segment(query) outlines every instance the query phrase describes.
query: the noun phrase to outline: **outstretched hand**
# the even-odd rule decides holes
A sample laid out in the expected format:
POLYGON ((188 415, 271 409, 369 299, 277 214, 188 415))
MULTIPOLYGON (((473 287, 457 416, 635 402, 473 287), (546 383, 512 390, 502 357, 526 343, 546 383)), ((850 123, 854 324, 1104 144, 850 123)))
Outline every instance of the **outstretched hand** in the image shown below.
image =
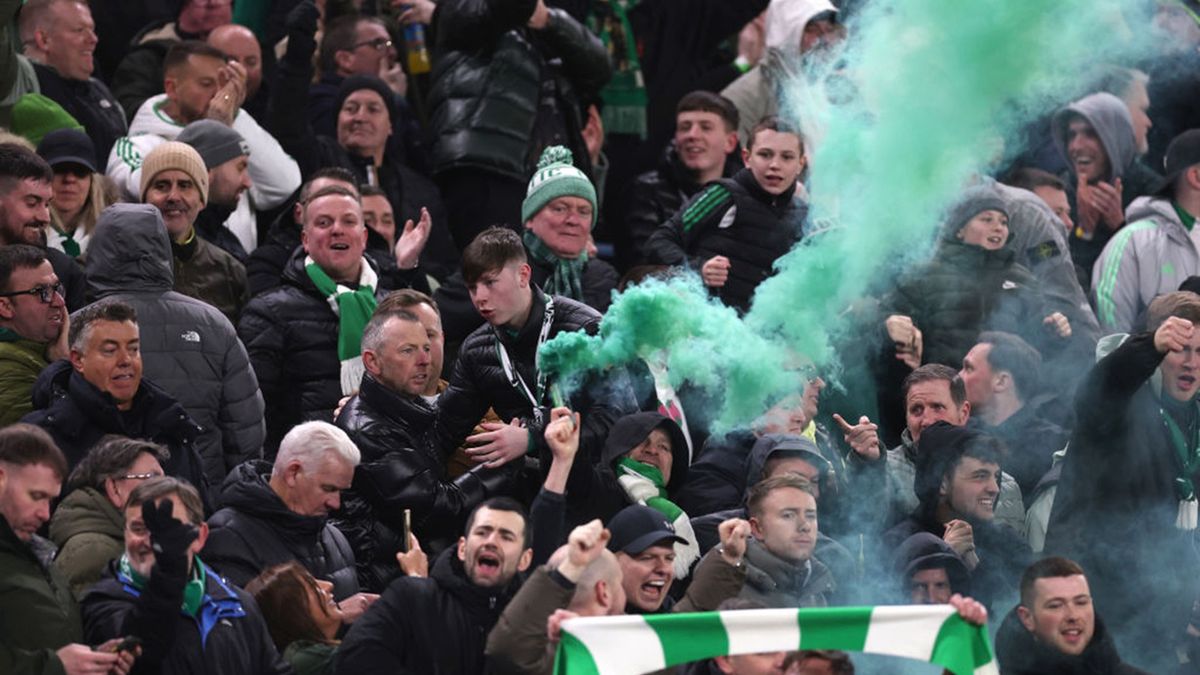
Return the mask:
POLYGON ((411 219, 407 220, 394 248, 394 254, 399 268, 404 270, 413 269, 418 265, 419 257, 428 241, 432 227, 432 220, 427 208, 422 207, 419 221, 415 224, 411 219))
POLYGON ((872 461, 879 459, 881 452, 878 433, 878 425, 874 423, 866 416, 861 416, 857 424, 853 425, 849 424, 840 414, 834 413, 832 417, 842 430, 845 441, 855 453, 865 460, 872 461))

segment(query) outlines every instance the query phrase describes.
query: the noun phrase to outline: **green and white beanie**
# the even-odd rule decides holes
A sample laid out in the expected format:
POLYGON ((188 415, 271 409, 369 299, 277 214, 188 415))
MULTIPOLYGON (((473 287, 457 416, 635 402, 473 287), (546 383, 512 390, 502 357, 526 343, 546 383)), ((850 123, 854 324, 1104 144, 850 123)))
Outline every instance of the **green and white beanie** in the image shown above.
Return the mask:
POLYGON ((585 173, 574 166, 572 152, 564 146, 550 146, 544 150, 539 160, 537 169, 529 182, 526 197, 522 205, 522 223, 528 222, 550 201, 563 196, 573 196, 588 200, 593 207, 592 226, 596 224, 597 198, 594 186, 585 173))

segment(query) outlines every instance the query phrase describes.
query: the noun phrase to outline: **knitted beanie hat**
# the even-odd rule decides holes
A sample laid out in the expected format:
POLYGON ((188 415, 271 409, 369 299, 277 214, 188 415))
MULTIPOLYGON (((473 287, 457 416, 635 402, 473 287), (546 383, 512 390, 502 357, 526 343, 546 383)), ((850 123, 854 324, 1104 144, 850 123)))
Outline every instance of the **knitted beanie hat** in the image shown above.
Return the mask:
POLYGON ((26 138, 36 145, 40 143, 44 136, 51 131, 67 128, 85 131, 84 127, 71 115, 57 103, 44 95, 31 93, 23 96, 13 105, 11 112, 11 131, 26 138))
POLYGON ((157 146, 145 157, 141 169, 140 194, 143 202, 154 177, 163 171, 172 170, 179 170, 190 176, 200 192, 202 204, 207 205, 209 187, 208 172, 202 159, 197 151, 190 145, 175 141, 168 141, 157 146))
POLYGON ((591 226, 595 225, 597 213, 597 200, 595 188, 587 175, 573 165, 573 156, 570 150, 562 146, 550 146, 543 151, 536 170, 528 184, 527 195, 522 205, 521 219, 523 223, 529 221, 550 201, 563 196, 573 196, 585 199, 591 203, 593 211, 591 226))
POLYGON ((186 143, 196 149, 207 167, 213 169, 233 159, 250 154, 249 146, 240 133, 223 123, 209 119, 201 119, 188 124, 176 138, 178 142, 186 143))
POLYGON ((389 115, 389 120, 394 123, 397 117, 395 106, 395 95, 385 82, 378 77, 370 75, 353 75, 344 79, 338 88, 333 109, 335 118, 349 96, 358 91, 369 88, 379 94, 389 115))
POLYGON ((977 186, 965 190, 957 201, 950 208, 943 233, 944 238, 952 239, 977 215, 984 211, 991 210, 998 211, 1008 217, 1007 205, 1002 195, 995 188, 988 186, 977 186))

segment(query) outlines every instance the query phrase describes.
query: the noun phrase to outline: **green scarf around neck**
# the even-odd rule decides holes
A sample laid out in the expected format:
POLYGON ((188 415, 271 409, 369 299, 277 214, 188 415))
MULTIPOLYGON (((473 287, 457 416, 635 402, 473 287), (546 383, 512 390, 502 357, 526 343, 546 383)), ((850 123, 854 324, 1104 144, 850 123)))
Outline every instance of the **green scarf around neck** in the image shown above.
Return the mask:
POLYGON ((645 499, 645 505, 650 507, 662 513, 668 520, 673 522, 683 513, 682 509, 667 498, 666 481, 659 470, 655 467, 627 457, 621 457, 616 462, 618 475, 631 475, 647 479, 658 489, 658 496, 645 499))
POLYGON ((607 133, 636 135, 643 139, 647 137, 648 126, 646 109, 648 99, 634 33, 628 17, 628 12, 636 4, 636 0, 597 0, 588 19, 588 27, 600 37, 608 52, 613 66, 613 75, 609 82, 601 91, 601 97, 604 103, 602 118, 607 133))
MULTIPOLYGON (((206 585, 206 573, 205 568, 198 556, 194 556, 192 574, 190 579, 184 587, 183 602, 181 608, 188 616, 196 617, 204 598, 206 585)), ((129 579, 134 587, 139 591, 144 591, 148 579, 135 570, 130 563, 126 554, 122 554, 119 563, 120 572, 129 579)))
POLYGON ((542 287, 549 294, 562 296, 578 301, 583 301, 582 279, 583 269, 588 259, 586 250, 574 259, 565 259, 558 256, 531 230, 525 229, 523 236, 523 241, 531 257, 535 262, 551 267, 553 271, 542 287))
POLYGON ((357 290, 336 282, 310 257, 305 258, 305 270, 317 290, 326 296, 331 308, 339 318, 338 357, 342 365, 341 380, 343 394, 349 394, 359 388, 363 371, 361 356, 361 341, 364 330, 377 306, 375 295, 377 276, 369 264, 364 260, 357 290))

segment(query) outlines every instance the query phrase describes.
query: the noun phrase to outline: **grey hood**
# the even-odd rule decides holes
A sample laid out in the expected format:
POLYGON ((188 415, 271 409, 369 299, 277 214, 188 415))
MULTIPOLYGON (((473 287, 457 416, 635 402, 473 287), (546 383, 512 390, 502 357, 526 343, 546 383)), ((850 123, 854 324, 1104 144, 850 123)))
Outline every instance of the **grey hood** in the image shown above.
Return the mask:
POLYGON ((1131 116, 1125 103, 1119 98, 1111 94, 1101 92, 1084 97, 1059 110, 1053 117, 1052 132, 1055 145, 1064 159, 1070 164, 1067 148, 1067 128, 1072 115, 1077 114, 1086 119, 1096 131, 1107 154, 1111 173, 1106 179, 1111 181, 1124 175, 1125 170, 1132 164, 1136 157, 1136 143, 1131 116))
POLYGON ((119 203, 109 207, 102 212, 91 238, 87 255, 87 267, 88 297, 94 300, 117 292, 164 292, 172 290, 174 283, 172 263, 173 257, 169 236, 159 210, 152 205, 119 203))

